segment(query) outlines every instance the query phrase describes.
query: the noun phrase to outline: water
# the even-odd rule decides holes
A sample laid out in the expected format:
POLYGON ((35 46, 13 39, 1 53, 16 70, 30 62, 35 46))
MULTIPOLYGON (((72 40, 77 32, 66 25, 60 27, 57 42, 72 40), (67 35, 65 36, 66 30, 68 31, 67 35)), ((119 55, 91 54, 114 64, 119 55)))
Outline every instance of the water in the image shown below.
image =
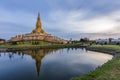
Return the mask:
POLYGON ((94 70, 99 66, 100 66, 109 60, 111 60, 113 56, 112 55, 96 52, 91 51, 87 51, 84 49, 79 48, 77 49, 73 49, 67 48, 65 49, 46 49, 36 50, 26 51, 22 51, 16 52, 18 51, 12 52, 10 52, 0 53, 0 80, 69 80, 73 77, 81 76, 82 75, 94 70))

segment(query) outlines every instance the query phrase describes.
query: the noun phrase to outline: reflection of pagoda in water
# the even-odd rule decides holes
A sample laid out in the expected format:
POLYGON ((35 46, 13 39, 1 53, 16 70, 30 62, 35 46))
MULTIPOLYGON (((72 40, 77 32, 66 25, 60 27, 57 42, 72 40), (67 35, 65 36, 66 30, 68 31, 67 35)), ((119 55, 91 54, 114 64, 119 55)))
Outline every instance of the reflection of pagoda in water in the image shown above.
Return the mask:
MULTIPOLYGON (((26 51, 12 51, 12 52, 8 52, 9 53, 8 56, 11 59, 14 58, 15 53, 16 54, 22 57, 21 58, 24 58, 24 55, 28 55, 31 56, 31 58, 35 60, 35 64, 36 64, 37 75, 39 76, 40 75, 40 68, 42 63, 42 60, 45 56, 49 54, 55 52, 60 49, 40 49, 39 51, 38 49, 33 49, 33 50, 26 50, 26 51)), ((0 57, 1 57, 1 54, 0 54, 0 57)), ((5 52, 4 52, 5 53, 5 52)), ((5 55, 5 54, 4 55, 5 55)))
POLYGON ((42 60, 46 55, 58 50, 59 49, 40 49, 42 50, 38 50, 24 51, 18 53, 26 54, 30 55, 36 62, 36 67, 38 77, 40 74, 40 69, 42 62, 42 60))
MULTIPOLYGON (((7 52, 8 54, 7 55, 11 61, 14 57, 14 55, 20 56, 23 60, 24 56, 25 55, 31 56, 31 57, 34 61, 35 59, 36 69, 38 77, 40 74, 40 70, 42 62, 42 59, 47 55, 57 51, 61 49, 57 48, 58 49, 36 49, 21 51, 9 51, 7 52)), ((4 52, 0 52, 0 57, 2 57, 1 54, 4 54, 5 57, 6 53, 6 51, 4 52)))
POLYGON ((18 35, 14 37, 12 37, 10 41, 13 42, 27 41, 43 41, 47 42, 60 43, 67 43, 67 41, 63 39, 56 37, 46 33, 42 28, 42 24, 40 19, 40 15, 38 13, 37 24, 36 22, 36 27, 31 33, 20 35, 18 35))

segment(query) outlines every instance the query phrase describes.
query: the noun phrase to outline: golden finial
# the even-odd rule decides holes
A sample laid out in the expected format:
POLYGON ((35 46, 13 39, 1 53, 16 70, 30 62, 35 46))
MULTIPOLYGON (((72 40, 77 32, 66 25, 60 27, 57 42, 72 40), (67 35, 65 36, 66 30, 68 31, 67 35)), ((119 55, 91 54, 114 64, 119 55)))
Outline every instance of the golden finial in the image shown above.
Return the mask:
POLYGON ((38 20, 40 20, 40 13, 38 11, 38 20))
POLYGON ((46 33, 42 28, 42 24, 40 18, 40 13, 38 11, 38 17, 36 25, 36 28, 31 32, 34 33, 42 34, 46 35, 46 33))

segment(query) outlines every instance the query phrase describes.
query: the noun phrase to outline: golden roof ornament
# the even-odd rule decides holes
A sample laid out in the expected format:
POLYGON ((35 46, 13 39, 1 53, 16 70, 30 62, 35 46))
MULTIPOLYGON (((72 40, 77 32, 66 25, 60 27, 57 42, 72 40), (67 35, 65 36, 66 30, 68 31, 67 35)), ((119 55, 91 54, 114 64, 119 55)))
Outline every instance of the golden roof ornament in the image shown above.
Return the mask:
POLYGON ((40 18, 40 14, 38 12, 37 24, 36 22, 36 27, 32 32, 32 34, 41 34, 46 35, 46 33, 42 28, 42 24, 40 18))

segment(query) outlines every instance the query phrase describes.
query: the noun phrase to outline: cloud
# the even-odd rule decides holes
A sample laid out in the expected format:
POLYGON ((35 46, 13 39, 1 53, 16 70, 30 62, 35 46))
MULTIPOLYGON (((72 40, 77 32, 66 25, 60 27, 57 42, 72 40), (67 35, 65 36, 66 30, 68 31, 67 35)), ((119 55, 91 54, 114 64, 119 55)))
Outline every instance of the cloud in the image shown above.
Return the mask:
POLYGON ((5 36, 13 36, 17 34, 27 33, 32 31, 33 28, 35 28, 36 19, 38 11, 40 11, 41 15, 41 19, 43 24, 43 27, 47 32, 57 36, 66 36, 65 38, 69 36, 70 37, 76 36, 80 37, 79 36, 78 34, 83 33, 119 33, 120 27, 120 15, 119 17, 120 11, 120 1, 118 0, 115 1, 111 0, 68 0, 40 0, 36 1, 28 0, 19 0, 21 1, 13 0, 9 1, 5 0, 1 0, 0 7, 0 36, 4 37, 5 36))
POLYGON ((47 5, 48 5, 50 9, 59 10, 69 10, 67 11, 71 10, 86 9, 87 9, 101 13, 106 13, 110 12, 114 10, 119 10, 120 8, 120 1, 118 0, 115 1, 111 0, 98 0, 100 1, 96 0, 56 0, 48 1, 50 0, 45 0, 47 5))
POLYGON ((0 37, 2 37, 6 38, 6 36, 9 37, 24 33, 30 32, 34 27, 35 29, 35 24, 37 16, 38 15, 35 16, 34 14, 26 12, 18 11, 15 12, 7 10, 3 8, 0 8, 0 37))
POLYGON ((77 39, 85 37, 87 37, 91 39, 106 38, 112 37, 115 38, 119 38, 120 36, 119 37, 120 30, 119 32, 120 28, 120 15, 119 17, 120 11, 115 11, 104 14, 98 15, 94 15, 93 17, 94 12, 92 12, 89 10, 77 10, 69 11, 59 10, 57 11, 52 11, 49 15, 49 20, 44 21, 44 25, 46 25, 50 32, 53 34, 58 35, 63 38, 67 38, 68 39, 73 38, 77 39), (50 31, 55 31, 53 32, 50 31))
POLYGON ((31 27, 29 26, 34 25, 34 23, 36 20, 36 16, 34 16, 34 14, 26 12, 19 11, 15 11, 15 12, 4 9, 1 9, 0 7, 0 11, 1 15, 0 13, 1 18, 0 19, 0 23, 10 23, 19 25, 23 25, 29 27, 27 26, 31 27))
MULTIPOLYGON (((74 36, 79 39, 80 36, 78 36, 82 33, 119 33, 120 25, 119 20, 120 22, 120 15, 119 17, 120 11, 115 11, 108 14, 100 15, 91 16, 91 11, 89 10, 76 10, 70 11, 62 10, 56 10, 58 11, 54 11, 50 12, 48 16, 46 17, 49 19, 46 19, 42 20, 43 26, 43 27, 47 32, 52 34, 58 36, 66 38, 69 38, 74 36)), ((1 13, 2 17, 0 19, 0 26, 4 26, 5 27, 1 27, 1 35, 4 34, 4 35, 13 36, 19 34, 30 32, 31 32, 34 27, 35 27, 36 17, 38 17, 31 13, 25 12, 24 13, 19 11, 14 13, 10 11, 4 10, 1 9, 1 13), (4 33, 7 31, 9 33, 4 33)), ((90 37, 91 37, 91 35, 87 36, 90 37)), ((93 35, 92 37, 94 37, 93 35)), ((82 36, 83 34, 81 35, 82 36)))
POLYGON ((91 17, 89 19, 88 14, 91 12, 88 10, 89 11, 79 10, 77 11, 69 11, 71 12, 63 11, 59 11, 51 12, 49 16, 51 20, 51 21, 46 23, 48 27, 48 28, 55 29, 59 29, 59 31, 67 32, 86 33, 101 33, 101 32, 105 33, 110 32, 114 33, 116 32, 120 32, 118 29, 120 27, 120 23, 118 22, 120 18, 119 18, 120 16, 119 15, 120 11, 116 11, 108 14, 97 16, 91 17))

